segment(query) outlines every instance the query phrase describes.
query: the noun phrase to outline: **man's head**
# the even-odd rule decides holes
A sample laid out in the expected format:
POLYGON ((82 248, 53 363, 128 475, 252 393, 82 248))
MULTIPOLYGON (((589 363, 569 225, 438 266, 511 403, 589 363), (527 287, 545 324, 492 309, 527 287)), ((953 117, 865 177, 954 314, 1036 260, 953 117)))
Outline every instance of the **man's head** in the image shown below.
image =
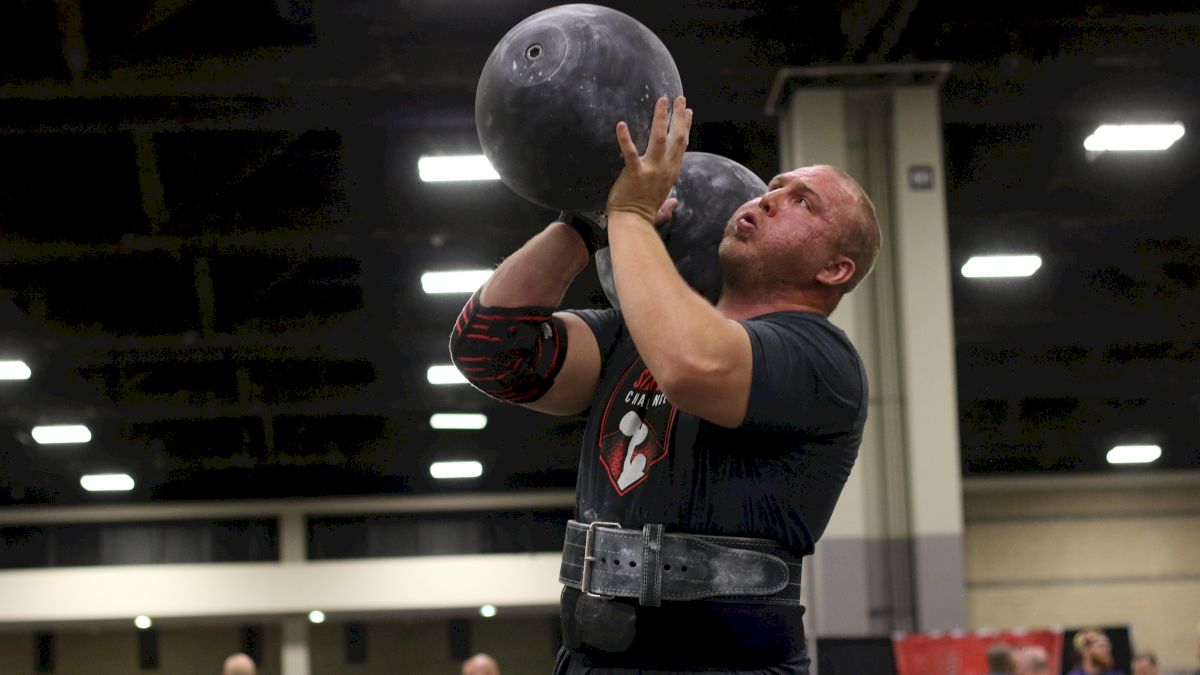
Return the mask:
POLYGON ((462 675, 499 675, 500 671, 496 660, 487 654, 481 653, 473 656, 463 663, 462 668, 462 675))
POLYGON ((243 653, 238 653, 230 656, 225 660, 222 672, 222 675, 256 675, 256 667, 255 663, 251 657, 243 653))
POLYGON ((1046 675, 1049 671, 1049 660, 1047 650, 1039 645, 1029 645, 1020 649, 1016 654, 1016 675, 1046 675))
POLYGON ((1158 661, 1156 655, 1151 652, 1143 652, 1136 655, 1132 662, 1132 675, 1159 675, 1158 661))
POLYGON ((768 184, 768 192, 737 209, 727 226, 720 250, 727 288, 770 294, 798 290, 826 298, 831 312, 842 295, 856 287, 873 267, 880 247, 880 231, 873 204, 857 182, 842 170, 826 164, 800 168, 777 176, 768 184))
POLYGON ((1114 663, 1111 651, 1111 645, 1109 640, 1103 632, 1094 629, 1082 630, 1075 635, 1073 642, 1075 648, 1080 657, 1080 663, 1086 668, 1105 670, 1110 669, 1114 663))
POLYGON ((1014 655, 1012 647, 1005 643, 994 643, 987 648, 986 656, 989 673, 1013 673, 1015 669, 1014 655))

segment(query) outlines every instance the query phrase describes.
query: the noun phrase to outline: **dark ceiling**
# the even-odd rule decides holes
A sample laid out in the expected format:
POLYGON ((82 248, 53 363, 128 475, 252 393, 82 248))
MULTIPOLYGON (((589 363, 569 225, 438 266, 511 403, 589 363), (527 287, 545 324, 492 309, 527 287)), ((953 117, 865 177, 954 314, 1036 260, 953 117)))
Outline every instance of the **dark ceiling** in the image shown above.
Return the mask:
MULTIPOLYGON (((415 176, 418 155, 479 151, 473 124, 474 86, 487 54, 510 27, 553 2, 445 0, 134 0, 8 0, 0 8, 0 356, 24 359, 34 371, 30 381, 0 382, 0 504, 206 499, 572 487, 580 424, 490 402, 468 388, 429 385, 424 370, 447 360, 446 337, 464 296, 425 296, 418 283, 422 271, 492 266, 551 216, 496 184, 424 184, 415 176), (28 434, 34 424, 86 422, 95 438, 83 445, 37 445, 28 434), (427 466, 435 458, 480 458, 487 470, 478 480, 434 485, 427 466), (80 473, 127 471, 139 481, 133 494, 88 496, 78 487, 80 473), (432 431, 427 417, 438 411, 479 411, 492 418, 484 432, 432 431)), ((691 148, 729 156, 767 178, 777 170, 776 121, 763 113, 774 74, 787 65, 950 61, 943 106, 964 473, 1104 471, 1103 451, 1122 439, 1161 442, 1160 470, 1200 467, 1200 240, 1191 199, 1200 192, 1200 156, 1191 135, 1162 155, 1087 157, 1081 140, 1101 120, 1153 118, 1199 127, 1200 95, 1193 77, 1200 63, 1200 10, 1186 3, 1142 1, 983 5, 942 0, 848 1, 794 5, 756 0, 739 2, 610 2, 656 31, 673 55, 698 118, 691 148), (1029 280, 964 280, 956 269, 970 254, 1003 251, 1039 252, 1046 266, 1029 280)), ((575 307, 604 302, 590 272, 567 297, 575 307)))

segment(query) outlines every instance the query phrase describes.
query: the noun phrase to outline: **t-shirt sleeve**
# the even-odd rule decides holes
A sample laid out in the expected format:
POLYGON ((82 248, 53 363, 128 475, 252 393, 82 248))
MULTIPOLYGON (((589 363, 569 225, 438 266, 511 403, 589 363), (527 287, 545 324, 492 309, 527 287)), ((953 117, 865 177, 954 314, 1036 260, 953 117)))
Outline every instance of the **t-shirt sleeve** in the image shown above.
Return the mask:
POLYGON ((858 356, 845 334, 821 317, 797 313, 771 315, 741 322, 749 334, 753 356, 751 389, 744 425, 793 429, 812 435, 832 435, 854 430, 866 405, 867 394, 865 372, 858 356))
POLYGON ((623 324, 620 311, 612 308, 604 309, 577 309, 567 310, 583 319, 592 331, 599 347, 602 363, 606 363, 620 338, 623 324))

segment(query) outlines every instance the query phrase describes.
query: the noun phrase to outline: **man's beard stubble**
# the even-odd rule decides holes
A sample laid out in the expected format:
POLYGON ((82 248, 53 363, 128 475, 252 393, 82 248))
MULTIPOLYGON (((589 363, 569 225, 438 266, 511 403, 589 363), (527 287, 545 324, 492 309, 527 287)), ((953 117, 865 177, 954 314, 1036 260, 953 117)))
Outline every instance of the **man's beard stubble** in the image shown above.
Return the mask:
POLYGON ((1109 670, 1113 667, 1115 662, 1111 652, 1106 653, 1098 653, 1092 654, 1091 659, 1094 665, 1102 670, 1109 670))
POLYGON ((732 292, 740 297, 759 298, 767 298, 783 292, 795 291, 800 285, 796 282, 803 278, 802 262, 798 260, 788 260, 783 256, 763 255, 755 256, 745 241, 722 241, 719 251, 723 283, 727 292, 732 292))

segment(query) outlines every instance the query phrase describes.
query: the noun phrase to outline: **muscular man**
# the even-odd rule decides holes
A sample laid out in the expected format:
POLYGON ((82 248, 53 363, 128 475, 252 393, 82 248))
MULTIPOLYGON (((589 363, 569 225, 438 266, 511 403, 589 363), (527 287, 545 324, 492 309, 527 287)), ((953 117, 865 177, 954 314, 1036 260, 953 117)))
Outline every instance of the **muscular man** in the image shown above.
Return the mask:
POLYGON ((474 386, 493 396, 552 414, 588 416, 578 474, 576 517, 568 526, 561 576, 563 639, 555 673, 701 672, 808 673, 799 600, 800 559, 813 551, 856 458, 867 411, 867 384, 861 360, 845 335, 825 318, 872 268, 881 238, 871 202, 852 178, 832 166, 805 167, 774 177, 766 194, 740 207, 730 218, 719 250, 725 286, 715 307, 682 280, 654 229, 673 205, 665 200, 686 148, 692 113, 681 96, 669 116, 666 98, 658 100, 647 151, 639 157, 624 123, 616 131, 626 166, 608 196, 606 230, 583 232, 593 247, 607 238, 621 310, 554 311, 570 283, 588 263, 588 250, 578 226, 555 221, 506 260, 466 305, 450 338, 453 360, 474 386))

